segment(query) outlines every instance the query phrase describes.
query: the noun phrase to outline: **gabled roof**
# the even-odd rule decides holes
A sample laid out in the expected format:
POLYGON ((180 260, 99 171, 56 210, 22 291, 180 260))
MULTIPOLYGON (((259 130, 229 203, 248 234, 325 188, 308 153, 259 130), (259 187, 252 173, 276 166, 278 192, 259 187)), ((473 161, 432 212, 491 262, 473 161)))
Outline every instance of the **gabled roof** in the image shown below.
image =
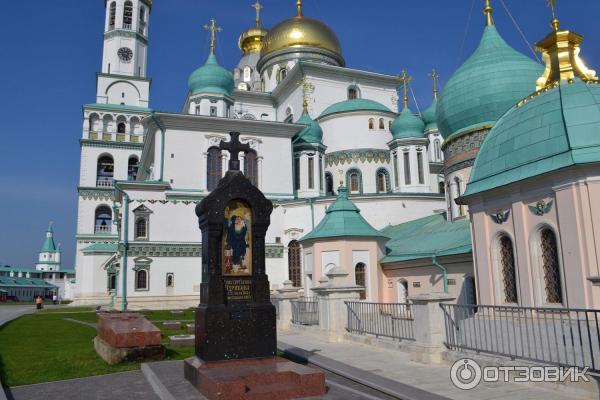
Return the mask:
POLYGON ((0 287, 37 287, 52 288, 56 288, 56 286, 51 284, 47 282, 42 279, 30 278, 3 277, 0 277, 0 287))

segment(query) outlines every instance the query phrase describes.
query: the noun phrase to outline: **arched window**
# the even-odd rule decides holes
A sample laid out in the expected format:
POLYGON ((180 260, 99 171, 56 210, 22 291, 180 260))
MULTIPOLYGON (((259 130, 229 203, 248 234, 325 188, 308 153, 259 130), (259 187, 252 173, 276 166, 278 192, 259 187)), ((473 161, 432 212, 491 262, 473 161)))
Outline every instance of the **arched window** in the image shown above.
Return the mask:
POLYGON ((132 29, 133 13, 133 4, 130 0, 126 1, 124 5, 123 24, 123 29, 132 29))
POLYGON ((115 28, 116 14, 116 2, 112 2, 110 5, 109 18, 109 30, 113 30, 115 28))
POLYGON ((379 121, 379 128, 380 130, 384 130, 385 128, 385 122, 383 118, 380 118, 379 121))
POLYGON ((136 220, 135 229, 135 235, 136 239, 139 238, 146 239, 148 234, 147 229, 147 220, 141 217, 136 220))
POLYGON ((347 172, 347 186, 350 193, 360 193, 362 192, 362 188, 361 175, 359 170, 355 169, 352 169, 347 172))
POLYGON ((516 274, 516 269, 514 255, 514 250, 512 241, 508 236, 504 235, 499 238, 498 247, 498 256, 502 286, 502 292, 505 303, 518 303, 517 285, 516 274))
POLYGON ((222 176, 222 167, 221 150, 216 147, 212 147, 208 150, 207 163, 207 189, 210 191, 214 190, 217 187, 218 183, 222 176))
MULTIPOLYGON (((358 263, 355 267, 355 283, 357 286, 366 287, 366 265, 363 263, 358 263)), ((361 290, 360 297, 361 301, 366 299, 366 290, 362 291, 361 290)))
POLYGON ((121 134, 125 134, 126 132, 126 124, 123 122, 119 122, 117 126, 117 133, 121 134))
POLYGON ((411 175, 410 160, 410 156, 409 152, 404 152, 403 154, 404 168, 404 178, 406 186, 411 184, 411 175))
POLYGON ((130 126, 129 133, 133 135, 134 134, 140 134, 141 127, 141 123, 138 117, 132 117, 130 120, 130 126))
POLYGON ((541 259, 546 301, 548 303, 563 303, 562 284, 561 273, 558 253, 558 249, 556 236, 552 230, 548 228, 545 228, 540 231, 540 239, 539 241, 541 249, 541 259))
POLYGON ((397 283, 397 287, 398 293, 397 298, 397 302, 403 304, 407 303, 409 294, 408 293, 408 282, 404 279, 399 279, 397 283))
POLYGON ((113 187, 114 169, 114 162, 112 157, 108 155, 104 155, 99 158, 97 164, 97 187, 113 187))
POLYGON ((145 34, 146 20, 145 8, 144 7, 140 7, 139 12, 139 25, 138 30, 140 34, 145 34))
POLYGON ((244 174, 250 181, 254 186, 258 186, 258 158, 256 152, 253 150, 247 153, 244 159, 244 174))
POLYGON ((441 161, 442 157, 441 156, 441 149, 440 142, 439 140, 435 140, 434 143, 434 150, 436 161, 441 161))
POLYGON ((286 78, 287 74, 287 70, 286 68, 282 68, 279 72, 279 76, 278 74, 279 79, 278 80, 279 82, 284 80, 286 78))
POLYGON ((445 194, 446 190, 445 192, 445 181, 444 183, 443 181, 438 183, 438 189, 440 194, 445 194))
POLYGON ((94 113, 90 115, 88 128, 90 132, 95 132, 97 133, 101 131, 100 119, 98 115, 94 113))
POLYGON ((108 289, 109 291, 113 291, 116 290, 117 286, 117 275, 114 273, 109 273, 108 276, 108 289))
POLYGON ((98 234, 102 234, 111 233, 112 219, 112 211, 109 206, 104 205, 97 208, 95 212, 95 227, 94 232, 98 234))
POLYGON ((425 183, 424 169, 423 158, 423 152, 419 151, 418 150, 417 155, 418 179, 420 185, 425 183))
POLYGON ((128 161, 128 181, 135 181, 137 177, 138 169, 138 161, 137 157, 133 156, 131 156, 128 161))
POLYGON ((299 242, 293 239, 288 245, 288 262, 289 280, 293 282, 293 287, 301 287, 301 250, 299 242))
POLYGON ((251 81, 252 68, 249 66, 245 66, 243 72, 243 79, 246 83, 247 82, 251 81))
POLYGON ((287 107, 285 112, 286 116, 284 120, 285 123, 292 123, 294 118, 293 113, 293 109, 292 111, 291 107, 287 107))
POLYGON ((144 269, 141 269, 136 272, 136 276, 135 279, 136 285, 135 289, 138 290, 147 290, 148 288, 148 271, 144 269))
POLYGON ((174 287, 174 274, 172 273, 167 273, 166 280, 166 286, 169 287, 174 287))
POLYGON ((357 88, 353 86, 348 89, 348 99, 350 100, 359 98, 358 97, 358 92, 357 88))
POLYGON ((389 191, 389 175, 387 171, 383 169, 381 169, 377 171, 376 181, 377 185, 377 193, 385 193, 389 191))
POLYGON ((326 195, 330 196, 335 194, 334 193, 333 182, 333 177, 331 173, 330 172, 326 172, 325 175, 326 191, 326 195))
POLYGON ((374 119, 372 118, 370 118, 368 122, 369 129, 372 130, 374 129, 374 119))
POLYGON ((113 129, 113 119, 111 115, 105 115, 103 118, 103 133, 109 133, 114 132, 113 129))

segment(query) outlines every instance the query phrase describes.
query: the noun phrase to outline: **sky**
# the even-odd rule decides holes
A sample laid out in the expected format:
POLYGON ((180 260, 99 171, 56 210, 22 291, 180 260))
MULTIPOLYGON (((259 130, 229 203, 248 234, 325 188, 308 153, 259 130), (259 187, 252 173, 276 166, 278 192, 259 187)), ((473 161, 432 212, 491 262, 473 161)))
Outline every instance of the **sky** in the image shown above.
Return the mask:
MULTIPOLYGON (((4 214, 0 231, 0 264, 29 267, 35 263, 49 221, 54 221, 56 241, 62 243, 64 268, 74 268, 80 147, 79 140, 82 134, 82 104, 95 102, 95 76, 101 65, 104 16, 104 0, 63 0, 57 1, 30 0, 4 2, 0 18, 0 122, 0 208, 4 214)), ((420 110, 424 110, 432 100, 432 84, 427 75, 435 66, 444 83, 477 46, 484 27, 483 0, 304 0, 305 15, 322 20, 338 35, 348 67, 396 75, 405 68, 414 79, 412 88, 420 110)), ((235 67, 241 55, 236 43, 239 33, 254 22, 253 0, 155 0, 150 21, 148 73, 152 81, 150 102, 152 109, 180 112, 186 96, 188 75, 205 62, 209 47, 208 33, 201 28, 213 16, 224 30, 218 35, 217 54, 220 63, 230 69, 235 67)), ((509 45, 534 58, 528 43, 534 43, 549 33, 550 12, 544 0, 494 0, 496 26, 509 45)), ((600 11, 600 0, 558 0, 558 14, 564 26, 585 36, 581 54, 589 66, 600 70, 600 25, 596 22, 600 11)), ((262 0, 264 7, 262 14, 263 25, 268 28, 295 14, 295 0, 262 0)), ((411 109, 417 110, 411 98, 411 109)))

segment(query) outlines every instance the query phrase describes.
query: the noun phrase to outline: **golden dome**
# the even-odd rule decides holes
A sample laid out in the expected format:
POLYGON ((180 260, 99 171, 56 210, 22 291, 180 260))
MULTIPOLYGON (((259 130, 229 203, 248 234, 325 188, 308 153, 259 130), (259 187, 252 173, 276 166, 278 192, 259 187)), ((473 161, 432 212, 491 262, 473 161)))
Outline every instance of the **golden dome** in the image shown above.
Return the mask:
POLYGON ((238 41, 239 48, 245 53, 254 52, 260 52, 263 44, 264 37, 268 34, 268 30, 265 29, 258 26, 247 29, 241 34, 238 41))
POLYGON ((341 47, 338 39, 334 32, 326 25, 320 21, 302 16, 301 2, 298 2, 298 14, 294 17, 284 21, 273 27, 264 39, 261 53, 261 57, 282 49, 306 47, 311 48, 317 48, 330 51, 341 56, 341 47))

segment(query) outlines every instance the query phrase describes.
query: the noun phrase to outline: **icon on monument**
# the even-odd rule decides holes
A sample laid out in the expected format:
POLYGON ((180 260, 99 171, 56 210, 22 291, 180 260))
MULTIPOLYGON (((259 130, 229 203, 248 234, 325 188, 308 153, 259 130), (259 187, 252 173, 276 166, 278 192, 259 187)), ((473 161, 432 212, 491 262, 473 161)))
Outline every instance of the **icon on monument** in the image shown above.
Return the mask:
POLYGON ((248 205, 242 201, 238 200, 234 200, 229 203, 225 209, 224 214, 225 219, 223 233, 223 276, 248 276, 252 275, 252 211, 248 205))

